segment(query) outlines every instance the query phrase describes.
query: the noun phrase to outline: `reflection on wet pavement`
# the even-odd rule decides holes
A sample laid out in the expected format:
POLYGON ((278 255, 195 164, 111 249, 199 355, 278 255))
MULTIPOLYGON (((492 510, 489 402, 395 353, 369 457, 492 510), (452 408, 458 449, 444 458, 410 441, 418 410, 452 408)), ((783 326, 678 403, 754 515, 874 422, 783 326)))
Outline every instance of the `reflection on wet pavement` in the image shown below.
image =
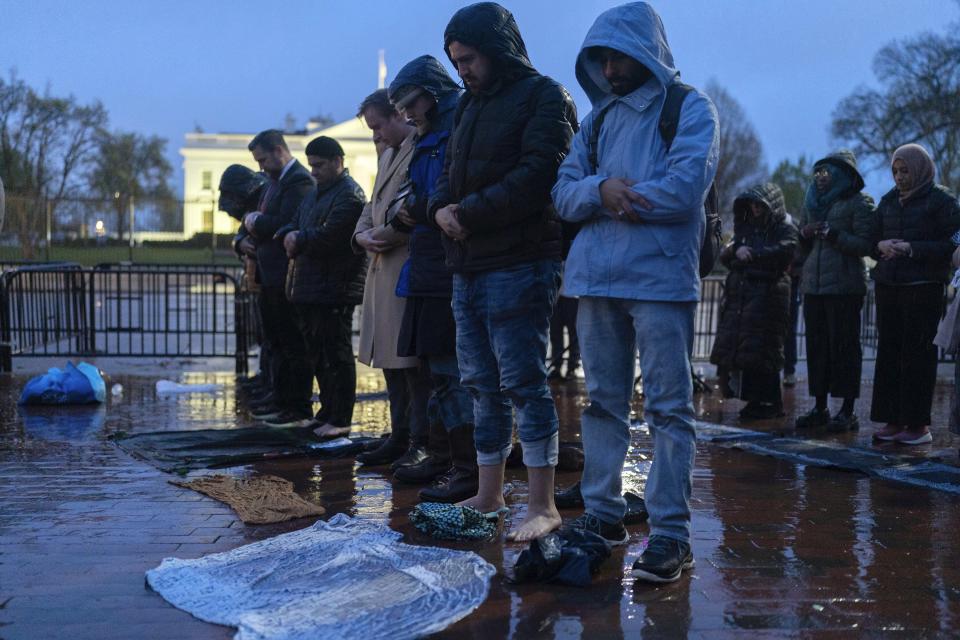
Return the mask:
MULTIPOLYGON (((699 443, 693 497, 693 549, 698 563, 688 578, 658 588, 635 582, 628 572, 648 532, 645 524, 632 527, 630 545, 616 550, 588 590, 548 585, 511 585, 504 578, 523 546, 510 544, 442 543, 446 546, 473 550, 500 569, 486 604, 437 638, 496 638, 743 637, 747 632, 777 635, 903 633, 947 638, 960 628, 960 552, 955 540, 960 521, 960 496, 699 443)), ((225 505, 166 483, 171 477, 129 457, 105 439, 110 433, 222 428, 254 425, 233 392, 233 374, 196 372, 166 376, 179 382, 224 384, 220 393, 156 396, 154 376, 114 375, 125 391, 105 408, 18 409, 14 403, 25 376, 0 377, 0 638, 67 637, 230 638, 234 630, 195 621, 143 587, 143 573, 167 556, 192 557, 229 549, 311 524, 308 519, 267 526, 244 526, 225 505)), ((240 474, 266 473, 289 479, 299 494, 335 513, 386 521, 413 544, 437 544, 409 526, 406 515, 415 502, 418 487, 393 484, 383 469, 357 468, 352 459, 271 460, 225 471, 240 474)), ((949 388, 941 384, 935 403, 934 445, 903 452, 957 465, 958 439, 941 428, 949 401, 949 388)), ((735 418, 740 405, 701 395, 696 407, 703 420, 793 436, 790 419, 740 425, 735 418)), ((577 439, 584 398, 579 383, 563 383, 555 388, 564 440, 577 439)), ((641 492, 651 460, 650 433, 638 424, 625 474, 625 488, 641 492)), ((388 428, 387 401, 377 395, 357 406, 355 435, 378 435, 388 428)), ((861 433, 803 435, 870 448, 866 403, 861 401, 861 433)), ((527 490, 523 472, 511 471, 508 477, 513 521, 520 520, 527 490)), ((363 369, 358 385, 361 394, 383 392, 382 377, 363 369)), ((788 414, 805 410, 811 404, 802 392, 787 392, 788 414)), ((557 484, 565 486, 578 480, 576 473, 560 473, 557 484)))

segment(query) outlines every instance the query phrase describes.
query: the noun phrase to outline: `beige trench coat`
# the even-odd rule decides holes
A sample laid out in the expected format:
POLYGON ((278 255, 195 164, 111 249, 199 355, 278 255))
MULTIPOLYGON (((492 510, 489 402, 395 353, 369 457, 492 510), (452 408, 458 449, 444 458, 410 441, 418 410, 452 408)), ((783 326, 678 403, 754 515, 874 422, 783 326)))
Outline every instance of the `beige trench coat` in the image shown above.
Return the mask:
POLYGON ((407 299, 397 297, 395 291, 401 269, 409 254, 408 243, 409 235, 395 231, 392 227, 384 227, 387 208, 397 192, 407 179, 408 168, 414 149, 413 131, 397 149, 388 148, 380 157, 372 198, 364 208, 351 241, 355 252, 364 251, 355 241, 356 235, 372 228, 381 228, 380 239, 396 242, 390 250, 379 254, 370 254, 370 264, 366 277, 362 308, 358 356, 360 362, 380 369, 417 367, 420 361, 415 357, 397 357, 398 336, 407 299))

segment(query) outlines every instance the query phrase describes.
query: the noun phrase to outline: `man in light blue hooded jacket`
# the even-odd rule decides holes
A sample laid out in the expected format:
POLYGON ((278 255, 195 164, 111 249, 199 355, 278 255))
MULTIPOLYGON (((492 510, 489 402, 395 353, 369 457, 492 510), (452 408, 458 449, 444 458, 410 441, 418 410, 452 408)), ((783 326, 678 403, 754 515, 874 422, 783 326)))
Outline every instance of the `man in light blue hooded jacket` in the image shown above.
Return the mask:
POLYGON ((630 442, 629 415, 637 348, 644 377, 645 412, 654 442, 653 464, 646 486, 646 502, 650 517, 650 544, 633 566, 634 577, 655 582, 671 582, 693 565, 690 543, 690 498, 695 439, 689 356, 692 347, 694 316, 699 294, 699 252, 705 228, 704 200, 717 169, 719 129, 715 107, 705 95, 692 89, 682 103, 676 135, 669 146, 662 138, 658 127, 667 87, 680 81, 660 18, 648 3, 636 2, 609 9, 598 18, 586 36, 576 63, 576 76, 593 104, 561 168, 552 195, 560 217, 583 225, 572 246, 565 268, 565 294, 580 297, 578 328, 590 402, 582 417, 582 435, 586 460, 582 482, 585 513, 571 525, 598 533, 614 544, 625 544, 630 537, 623 526, 622 468, 630 442), (599 121, 599 136, 592 134, 599 121), (597 142, 592 154, 591 138, 597 142))

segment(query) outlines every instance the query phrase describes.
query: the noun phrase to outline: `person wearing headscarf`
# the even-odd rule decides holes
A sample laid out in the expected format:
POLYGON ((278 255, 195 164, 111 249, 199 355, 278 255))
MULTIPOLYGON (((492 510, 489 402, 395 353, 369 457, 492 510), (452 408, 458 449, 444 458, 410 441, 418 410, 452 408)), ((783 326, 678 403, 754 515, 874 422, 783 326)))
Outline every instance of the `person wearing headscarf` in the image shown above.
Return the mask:
POLYGON ((855 411, 855 400, 859 397, 862 362, 860 335, 862 306, 867 289, 864 257, 872 253, 876 226, 873 199, 862 192, 864 181, 858 170, 855 154, 848 150, 839 150, 814 163, 813 178, 806 193, 800 232, 802 248, 807 255, 802 272, 803 311, 805 319, 809 393, 817 402, 811 410, 795 419, 799 429, 827 426, 830 430, 841 431, 858 428, 859 424, 855 411), (828 396, 843 398, 841 409, 831 418, 828 407, 828 396))
POLYGON ((728 269, 716 338, 711 355, 711 363, 718 365, 721 377, 735 384, 727 384, 726 395, 740 398, 748 402, 740 412, 741 419, 767 419, 783 416, 783 409, 779 373, 784 364, 784 342, 788 326, 791 285, 787 270, 793 259, 798 240, 797 230, 786 212, 782 191, 776 184, 766 183, 754 187, 739 195, 734 202, 734 237, 721 253, 720 260, 728 269))
POLYGON ((921 145, 909 144, 897 148, 890 164, 896 186, 883 196, 877 209, 878 229, 876 248, 877 265, 871 273, 875 282, 878 334, 878 348, 870 420, 886 424, 874 434, 874 439, 905 444, 930 443, 931 408, 936 376, 938 353, 933 341, 942 312, 945 285, 949 280, 950 259, 955 247, 950 237, 960 228, 960 207, 955 196, 944 187, 935 183, 935 168, 932 158, 921 145))
POLYGON ((443 168, 455 109, 462 92, 437 59, 426 54, 413 60, 400 70, 388 89, 390 100, 404 117, 417 128, 413 154, 408 170, 411 190, 397 214, 398 229, 410 234, 408 258, 400 271, 396 294, 407 299, 398 340, 398 356, 418 356, 424 374, 430 377, 429 429, 424 458, 417 463, 397 468, 394 477, 400 482, 421 483, 438 482, 420 491, 421 500, 432 502, 455 502, 475 496, 478 487, 472 399, 461 383, 456 353, 456 328, 451 306, 453 273, 446 265, 440 230, 428 222, 426 217, 427 201, 443 168))

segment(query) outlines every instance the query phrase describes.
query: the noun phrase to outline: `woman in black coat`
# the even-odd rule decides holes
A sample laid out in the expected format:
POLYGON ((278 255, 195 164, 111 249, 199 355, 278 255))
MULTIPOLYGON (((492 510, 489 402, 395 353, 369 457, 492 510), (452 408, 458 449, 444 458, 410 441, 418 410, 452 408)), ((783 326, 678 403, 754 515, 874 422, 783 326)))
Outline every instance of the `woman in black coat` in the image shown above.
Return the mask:
POLYGON ((717 365, 721 380, 726 381, 726 395, 747 400, 747 405, 739 412, 742 419, 765 419, 783 416, 779 373, 784 363, 784 339, 789 318, 790 279, 786 272, 793 258, 798 242, 797 230, 785 211, 783 195, 779 187, 771 182, 751 188, 734 201, 735 228, 733 241, 721 252, 721 261, 728 269, 716 340, 711 355, 711 362, 717 365))
POLYGON ((950 237, 960 228, 960 207, 955 196, 944 187, 934 183, 935 169, 932 159, 924 148, 914 143, 897 148, 893 155, 892 171, 896 186, 882 198, 877 210, 879 233, 876 249, 877 265, 873 270, 877 308, 878 346, 871 413, 871 420, 886 424, 874 434, 874 439, 905 444, 924 444, 932 441, 928 426, 931 422, 931 407, 936 377, 938 353, 933 341, 942 312, 945 285, 949 278, 950 258, 955 246, 950 237))

